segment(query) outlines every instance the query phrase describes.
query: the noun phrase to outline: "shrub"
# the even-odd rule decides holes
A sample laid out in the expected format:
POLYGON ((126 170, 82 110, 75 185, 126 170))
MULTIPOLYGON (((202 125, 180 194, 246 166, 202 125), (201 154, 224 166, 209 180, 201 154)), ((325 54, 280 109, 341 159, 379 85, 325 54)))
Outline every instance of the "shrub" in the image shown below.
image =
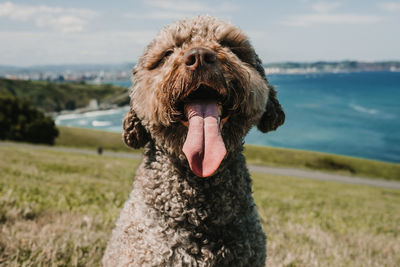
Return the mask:
POLYGON ((17 98, 10 96, 0 96, 0 139, 14 140, 17 141, 24 141, 34 143, 54 144, 54 140, 58 135, 58 131, 53 120, 47 117, 40 111, 35 108, 26 100, 17 98))

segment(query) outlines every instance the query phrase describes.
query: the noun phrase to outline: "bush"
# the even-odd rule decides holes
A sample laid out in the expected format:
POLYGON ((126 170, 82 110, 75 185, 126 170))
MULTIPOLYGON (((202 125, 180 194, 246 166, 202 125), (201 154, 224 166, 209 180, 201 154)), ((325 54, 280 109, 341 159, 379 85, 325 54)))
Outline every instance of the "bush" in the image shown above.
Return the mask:
POLYGON ((7 95, 16 97, 29 99, 31 105, 45 112, 58 112, 62 110, 74 110, 74 109, 87 107, 92 99, 96 99, 100 105, 128 105, 129 103, 128 88, 106 84, 95 85, 91 84, 64 82, 58 83, 42 81, 30 81, 5 79, 0 77, 0 95, 7 95))
POLYGON ((26 100, 8 96, 0 96, 0 140, 8 139, 6 140, 24 141, 34 143, 54 144, 54 140, 58 135, 58 131, 53 120, 47 117, 40 111, 35 108, 26 100))

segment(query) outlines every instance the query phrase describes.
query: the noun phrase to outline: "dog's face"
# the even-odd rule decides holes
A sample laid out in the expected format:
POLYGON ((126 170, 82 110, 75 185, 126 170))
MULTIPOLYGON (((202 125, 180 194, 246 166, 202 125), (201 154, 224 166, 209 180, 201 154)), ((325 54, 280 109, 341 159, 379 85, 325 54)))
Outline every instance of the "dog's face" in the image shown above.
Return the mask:
POLYGON ((232 25, 208 16, 202 16, 177 22, 164 28, 155 40, 149 44, 133 71, 133 83, 131 93, 131 109, 124 121, 124 139, 127 144, 135 148, 142 147, 152 139, 156 146, 175 157, 180 159, 184 165, 187 161, 195 175, 204 177, 212 175, 219 167, 221 161, 242 146, 244 136, 255 124, 263 132, 274 130, 284 122, 284 113, 276 97, 276 92, 268 83, 260 60, 243 32, 232 25))

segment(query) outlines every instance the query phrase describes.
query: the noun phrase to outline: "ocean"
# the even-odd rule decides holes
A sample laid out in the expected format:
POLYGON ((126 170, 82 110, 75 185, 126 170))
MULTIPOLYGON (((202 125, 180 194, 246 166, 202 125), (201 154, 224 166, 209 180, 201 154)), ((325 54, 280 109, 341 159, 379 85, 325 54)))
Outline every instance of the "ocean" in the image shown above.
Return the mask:
MULTIPOLYGON (((250 144, 308 150, 360 157, 378 160, 400 163, 400 72, 361 72, 353 73, 289 74, 291 75, 276 74, 267 76, 278 92, 278 98, 286 113, 286 123, 274 132, 263 134, 254 127, 246 137, 245 142, 250 144)), ((127 112, 128 107, 111 110, 90 112, 82 114, 76 114, 62 115, 56 118, 56 125, 93 128, 117 132, 121 132, 123 115, 127 112)), ((115 83, 129 88, 130 81, 115 83)))

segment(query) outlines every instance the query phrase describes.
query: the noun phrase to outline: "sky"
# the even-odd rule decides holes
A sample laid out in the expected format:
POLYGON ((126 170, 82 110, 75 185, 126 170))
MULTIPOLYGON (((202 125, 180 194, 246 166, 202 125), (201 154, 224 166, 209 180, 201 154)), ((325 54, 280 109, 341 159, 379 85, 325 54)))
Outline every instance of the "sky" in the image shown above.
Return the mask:
POLYGON ((357 0, 337 1, 290 0, 271 1, 239 0, 225 1, 210 0, 202 1, 168 0, 115 0, 111 1, 99 0, 43 0, 6 1, 0 0, 0 65, 25 66, 55 64, 102 64, 136 62, 146 46, 164 26, 174 21, 187 17, 204 14, 212 15, 232 23, 242 29, 247 35, 264 63, 291 61, 311 62, 318 61, 358 60, 363 61, 400 60, 400 1, 357 0))

